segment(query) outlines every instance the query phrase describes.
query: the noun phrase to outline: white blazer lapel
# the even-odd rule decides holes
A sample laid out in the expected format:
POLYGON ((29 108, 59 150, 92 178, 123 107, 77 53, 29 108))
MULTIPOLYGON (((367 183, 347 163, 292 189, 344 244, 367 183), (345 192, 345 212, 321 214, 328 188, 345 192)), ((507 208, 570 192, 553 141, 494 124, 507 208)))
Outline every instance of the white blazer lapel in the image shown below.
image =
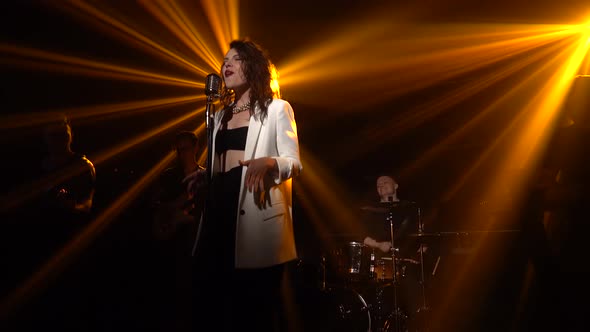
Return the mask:
MULTIPOLYGON (((244 152, 244 160, 249 160, 254 159, 255 155, 256 148, 258 143, 261 131, 262 124, 259 120, 259 112, 253 116, 250 117, 245 149, 244 152)), ((239 203, 240 209, 246 197, 247 193, 243 185, 244 181, 244 177, 246 173, 246 168, 243 168, 242 173, 242 184, 239 195, 240 199, 239 203)))
POLYGON ((261 131, 262 125, 261 121, 259 120, 260 114, 258 111, 256 114, 250 117, 249 127, 247 136, 245 149, 244 154, 244 160, 254 159, 254 155, 261 131))

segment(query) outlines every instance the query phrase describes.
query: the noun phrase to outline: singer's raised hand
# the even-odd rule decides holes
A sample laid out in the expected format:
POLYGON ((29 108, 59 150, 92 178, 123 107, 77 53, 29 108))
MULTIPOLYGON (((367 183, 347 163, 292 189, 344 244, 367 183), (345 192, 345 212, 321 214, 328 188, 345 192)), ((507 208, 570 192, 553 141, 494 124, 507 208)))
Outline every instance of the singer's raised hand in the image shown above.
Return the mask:
POLYGON ((240 159, 239 164, 242 166, 246 166, 247 168, 245 179, 245 186, 250 192, 258 190, 258 191, 263 192, 264 190, 264 178, 274 173, 278 172, 278 166, 276 160, 272 158, 266 157, 242 161, 240 159))

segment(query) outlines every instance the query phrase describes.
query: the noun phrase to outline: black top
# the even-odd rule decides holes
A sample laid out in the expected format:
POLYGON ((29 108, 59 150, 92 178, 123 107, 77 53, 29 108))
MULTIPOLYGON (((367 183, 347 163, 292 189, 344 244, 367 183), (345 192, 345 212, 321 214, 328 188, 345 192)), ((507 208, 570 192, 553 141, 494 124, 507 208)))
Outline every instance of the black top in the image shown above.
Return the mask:
POLYGON ((232 129, 219 130, 215 142, 215 149, 216 153, 220 155, 224 153, 229 150, 245 150, 246 141, 248 130, 248 126, 241 127, 232 129))
POLYGON ((414 203, 406 201, 392 202, 379 203, 374 206, 374 211, 366 211, 362 217, 367 236, 379 241, 391 241, 391 224, 390 220, 393 220, 394 246, 402 251, 402 255, 409 257, 415 252, 414 248, 416 244, 415 238, 409 235, 418 233, 418 218, 417 207, 414 203))

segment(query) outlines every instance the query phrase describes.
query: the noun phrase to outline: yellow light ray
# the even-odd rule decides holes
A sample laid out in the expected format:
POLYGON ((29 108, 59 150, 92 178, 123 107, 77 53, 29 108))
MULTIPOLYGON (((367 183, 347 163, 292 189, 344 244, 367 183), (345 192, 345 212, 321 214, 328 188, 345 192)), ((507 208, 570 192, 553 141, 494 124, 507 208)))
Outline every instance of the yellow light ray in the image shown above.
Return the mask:
MULTIPOLYGON (((319 76, 318 72, 323 73, 326 66, 334 71, 340 70, 345 75, 350 67, 361 71, 367 66, 380 66, 384 63, 394 63, 399 56, 435 52, 473 45, 483 45, 489 42, 501 39, 509 40, 522 33, 514 32, 519 27, 513 27, 506 32, 500 33, 497 25, 484 25, 476 26, 464 25, 457 27, 453 25, 437 25, 435 30, 427 25, 419 25, 414 27, 403 36, 396 32, 396 26, 390 22, 380 22, 368 21, 365 29, 355 28, 340 32, 336 36, 325 38, 324 42, 319 46, 303 53, 295 53, 292 60, 281 66, 283 75, 290 78, 284 84, 290 84, 297 79, 292 76, 296 73, 303 74, 310 71, 309 68, 319 68, 311 73, 313 75, 319 76), (343 68, 342 64, 351 64, 356 61, 356 66, 343 68), (387 31, 389 35, 383 37, 383 31, 387 31), (363 65, 359 66, 359 60, 364 60, 363 65)), ((538 34, 537 29, 529 28, 530 34, 538 34)), ((551 29, 543 29, 551 31, 556 28, 551 29)))
POLYGON ((147 36, 139 32, 116 18, 117 13, 106 13, 107 8, 99 9, 84 1, 77 1, 71 0, 64 2, 55 2, 54 5, 63 10, 65 10, 74 15, 80 17, 87 23, 89 17, 93 18, 99 27, 106 27, 106 31, 119 38, 123 38, 127 41, 130 41, 144 50, 150 53, 154 54, 167 61, 170 61, 185 68, 190 71, 203 76, 207 75, 207 72, 184 57, 174 52, 169 48, 155 41, 154 36, 147 36))
POLYGON ((204 83, 153 72, 116 65, 72 56, 65 55, 37 49, 16 46, 3 44, 0 44, 0 52, 8 53, 21 58, 0 59, 3 63, 11 63, 17 65, 22 65, 29 69, 37 68, 44 70, 53 70, 61 73, 70 75, 75 74, 96 77, 102 77, 132 81, 178 86, 204 88, 204 83))
POLYGON ((6 318, 19 309, 23 304, 37 293, 41 291, 74 260, 114 221, 116 217, 136 199, 170 163, 174 157, 173 151, 171 152, 155 165, 123 194, 119 197, 106 209, 76 236, 71 240, 26 280, 13 291, 3 298, 0 304, 0 317, 6 318))
MULTIPOLYGON (((27 66, 28 70, 35 68, 63 71, 69 74, 81 74, 99 77, 118 78, 132 81, 136 81, 194 87, 204 87, 204 84, 165 75, 156 74, 148 72, 81 58, 54 53, 47 51, 8 45, 0 45, 0 51, 21 57, 16 59, 8 58, 3 58, 2 61, 15 63, 27 66)), ((165 130, 165 128, 160 128, 146 134, 136 137, 94 157, 90 156, 95 163, 99 163, 113 156, 124 152, 150 138, 150 135, 156 135, 159 130, 165 130)), ((144 40, 145 35, 136 32, 116 20, 108 20, 105 13, 93 7, 89 7, 85 4, 72 3, 74 7, 85 10, 92 17, 103 19, 126 31, 129 35, 136 36, 140 40, 144 40)), ((13 205, 33 195, 37 191, 39 186, 34 184, 26 184, 17 188, 18 195, 14 195, 3 203, 3 208, 13 205)), ((181 119, 168 124, 173 125, 184 119, 181 119)), ((190 114, 183 118, 190 117, 190 114)))
MULTIPOLYGON (((562 56, 552 63, 548 63, 545 67, 550 69, 555 65, 559 65, 550 78, 533 96, 530 101, 522 110, 520 114, 510 127, 502 134, 502 138, 513 137, 514 130, 519 132, 518 139, 516 143, 496 169, 494 174, 488 177, 488 181, 483 181, 482 186, 487 187, 487 192, 492 193, 498 189, 493 183, 500 181, 511 183, 517 187, 517 191, 523 189, 522 184, 526 179, 515 177, 505 177, 506 171, 515 165, 524 169, 531 169, 539 155, 540 148, 545 142, 550 131, 546 130, 554 120, 580 66, 583 58, 586 54, 588 49, 585 44, 585 38, 583 37, 563 52, 562 56), (523 122, 527 124, 522 135, 522 128, 515 125, 523 122), (520 121, 522 117, 526 117, 526 121, 520 121)), ((474 256, 470 256, 457 274, 451 285, 448 285, 449 292, 453 293, 458 287, 464 287, 468 276, 473 279, 476 264, 474 256)), ((492 226, 497 220, 491 219, 483 222, 481 226, 486 229, 492 226)), ((489 244, 485 241, 476 244, 476 251, 483 250, 489 244)), ((452 299, 448 298, 442 303, 442 307, 451 306, 452 299)), ((469 173, 472 173, 477 165, 474 165, 469 173)), ((479 163, 483 162, 484 158, 480 158, 479 163)), ((439 315, 445 315, 442 311, 439 315)), ((498 144, 499 138, 494 145, 498 144)))
POLYGON ((136 115, 155 110, 164 108, 168 108, 194 102, 206 100, 204 95, 187 96, 163 98, 140 100, 127 102, 85 106, 55 110, 47 110, 40 112, 21 114, 16 114, 5 116, 0 116, 0 129, 4 130, 9 129, 14 129, 26 127, 42 126, 53 120, 66 113, 71 120, 81 120, 76 123, 83 124, 87 118, 94 123, 97 121, 105 121, 111 119, 113 115, 117 117, 136 115))
POLYGON ((202 59, 213 69, 217 71, 220 67, 220 63, 221 55, 214 55, 210 48, 205 45, 203 41, 203 37, 195 27, 192 21, 178 5, 175 1, 167 2, 141 1, 141 3, 144 7, 176 36, 180 40, 198 56, 202 59))
MULTIPOLYGON (((202 107, 181 117, 173 119, 151 130, 135 136, 128 140, 106 150, 95 154, 88 154, 94 165, 98 165, 141 144, 146 142, 196 116, 204 112, 204 107, 202 107)), ((45 188, 49 188, 58 183, 62 182, 67 177, 72 175, 71 171, 66 170, 58 175, 21 185, 4 196, 0 202, 0 211, 6 211, 16 207, 39 194, 45 188)))
MULTIPOLYGON (((498 134, 494 141, 471 167, 463 175, 447 193, 446 199, 450 199, 475 173, 480 165, 489 162, 489 158, 492 154, 500 145, 518 136, 518 141, 522 141, 522 133, 523 129, 520 125, 524 123, 530 123, 531 114, 535 114, 537 110, 526 107, 516 109, 515 114, 511 122, 502 133, 498 134)), ((544 79, 544 72, 549 70, 554 66, 565 62, 576 46, 575 44, 561 50, 560 55, 547 62, 532 75, 516 83, 512 90, 501 98, 496 100, 483 111, 484 113, 499 107, 500 104, 507 103, 516 98, 520 99, 525 94, 529 91, 531 85, 533 85, 537 82, 548 82, 544 79)), ((509 153, 505 154, 504 164, 498 167, 499 173, 515 168, 524 168, 523 163, 516 163, 514 158, 520 158, 525 157, 523 149, 515 148, 520 144, 515 144, 511 142, 512 149, 509 153)), ((491 186, 499 174, 488 176, 488 180, 491 186)), ((504 182, 511 183, 517 179, 503 179, 504 182)), ((541 96, 541 92, 537 91, 535 99, 541 96)), ((550 83, 545 83, 545 88, 551 87, 550 83)))
POLYGON ((140 134, 124 142, 107 150, 91 156, 91 160, 96 161, 97 164, 108 160, 113 157, 138 145, 156 137, 161 134, 179 125, 188 120, 193 119, 197 115, 204 113, 205 107, 201 107, 194 111, 177 118, 171 120, 153 129, 140 134))
MULTIPOLYGON (((464 84, 437 98, 420 105, 407 111, 391 117, 391 119, 383 119, 381 130, 373 128, 367 128, 358 135, 362 140, 356 140, 345 145, 347 150, 360 151, 366 154, 376 151, 381 148, 383 142, 389 142, 392 138, 401 136, 411 130, 417 128, 428 120, 447 111, 452 106, 489 88, 495 83, 512 75, 523 68, 553 54, 556 50, 560 50, 571 42, 564 40, 549 47, 517 61, 512 61, 508 67, 489 73, 468 85, 464 84)), ((488 107, 480 112, 463 126, 457 128, 448 136, 424 153, 421 153, 419 159, 405 169, 405 176, 409 175, 410 170, 414 171, 422 165, 426 165, 428 161, 439 155, 449 146, 454 144, 468 132, 482 124, 490 113, 496 110, 492 107, 488 107)), ((342 162, 346 162, 347 158, 354 158, 355 154, 343 154, 342 162)))
POLYGON ((275 98, 281 98, 280 88, 279 79, 279 73, 274 65, 271 65, 270 71, 271 73, 271 81, 270 85, 273 92, 275 98))
POLYGON ((239 26, 240 28, 239 13, 239 0, 225 0, 229 2, 227 4, 228 18, 227 22, 229 25, 229 31, 228 36, 230 37, 230 41, 236 39, 240 38, 240 33, 239 26))
POLYGON ((220 50, 225 53, 231 41, 239 38, 239 21, 238 11, 239 5, 237 0, 225 0, 221 1, 209 0, 201 0, 201 3, 214 33, 220 50))
POLYGON ((326 226, 325 217, 320 214, 322 210, 313 204, 313 200, 308 198, 312 196, 314 188, 307 188, 307 186, 300 184, 300 181, 294 181, 294 189, 298 194, 300 198, 299 202, 305 211, 316 232, 315 232, 319 237, 323 239, 328 246, 333 245, 330 241, 333 240, 327 235, 333 232, 326 226))
MULTIPOLYGON (((139 195, 170 161, 173 154, 169 154, 156 165, 123 195, 117 199, 76 238, 71 241, 40 269, 13 292, 0 304, 0 315, 4 316, 24 302, 36 291, 45 286, 47 281, 56 275, 95 238, 139 195)), ((28 69, 40 69, 62 71, 73 74, 121 79, 144 82, 203 88, 204 84, 193 81, 131 68, 39 50, 0 45, 0 51, 7 51, 22 58, 18 59, 1 59, 5 63, 10 63, 27 66, 28 69)), ((196 73, 206 74, 207 72, 144 34, 134 30, 106 13, 85 3, 73 1, 69 3, 113 28, 122 30, 121 35, 127 34, 130 40, 149 52, 157 54, 162 58, 185 67, 196 73)), ((108 150, 89 157, 97 164, 105 161, 116 155, 124 152, 193 117, 204 110, 200 109, 187 115, 169 122, 155 129, 139 135, 108 150)), ((87 106, 94 111, 94 115, 115 114, 135 107, 144 108, 162 107, 155 101, 120 103, 117 110, 108 111, 102 106, 87 106)), ((229 2, 230 29, 232 38, 237 38, 237 2, 229 2)), ((175 101, 171 98, 161 102, 170 104, 190 102, 181 98, 175 101)), ((38 183, 20 191, 33 195, 38 183)), ((230 38, 226 38, 222 49, 226 48, 230 38)), ((186 25, 176 32, 188 31, 186 25)), ((3 200, 3 208, 11 203, 3 200)), ((206 62, 211 60, 199 53, 206 62)), ((218 67, 216 63, 208 62, 213 66, 218 67)), ((193 32, 193 39, 199 35, 193 32)), ((204 123, 197 130, 202 130, 204 123)), ((194 101, 196 97, 188 97, 194 101)), ((91 115, 80 116, 86 118, 91 115)))
MULTIPOLYGON (((426 87, 435 83, 491 64, 515 55, 571 36, 572 32, 562 25, 523 26, 509 26, 504 28, 505 33, 492 32, 497 25, 483 25, 467 36, 451 38, 443 33, 429 30, 423 31, 419 25, 407 36, 400 36, 394 33, 387 38, 377 33, 383 29, 374 29, 375 36, 367 36, 360 32, 353 33, 352 37, 347 35, 348 41, 342 46, 338 37, 334 42, 328 41, 324 47, 313 49, 308 53, 296 54, 296 59, 281 65, 282 85, 290 90, 290 95, 319 105, 362 91, 382 91, 361 100, 364 106, 396 95, 426 87), (330 88, 309 95, 311 87, 319 85, 330 87, 330 82, 340 81, 338 89, 330 88), (363 40, 362 47, 352 45, 351 41, 363 40), (449 39, 455 40, 452 44, 449 39)), ((358 106, 352 100, 349 105, 358 106)), ((445 31, 444 27, 439 29, 445 31)))
POLYGON ((588 54, 588 46, 586 42, 587 35, 580 38, 576 48, 571 52, 569 57, 548 81, 545 85, 526 107, 526 111, 535 112, 535 116, 513 151, 510 162, 516 162, 520 167, 525 168, 532 163, 537 156, 540 147, 543 146, 547 139, 548 127, 555 119, 561 107, 579 69, 585 56, 588 54))
MULTIPOLYGON (((564 48, 564 43, 558 43, 553 46, 510 65, 509 67, 497 72, 492 73, 488 76, 466 87, 462 86, 446 100, 442 100, 431 106, 429 104, 427 109, 446 108, 451 104, 455 103, 486 89, 499 80, 509 77, 517 71, 552 54, 555 50, 564 48)), ((442 152, 451 145, 455 144, 467 133, 474 130, 486 120, 486 116, 495 111, 498 105, 515 94, 519 86, 531 81, 535 78, 532 76, 527 80, 521 81, 510 91, 491 105, 487 106, 474 117, 467 122, 425 153, 414 163, 413 167, 419 167, 420 164, 426 164, 428 160, 431 160, 442 152)))
MULTIPOLYGON (((518 110, 511 122, 506 128, 471 167, 447 194, 448 198, 469 180, 475 173, 480 165, 490 161, 490 157, 494 151, 508 141, 512 149, 507 153, 503 153, 504 157, 496 168, 496 174, 487 175, 488 184, 481 183, 482 187, 487 187, 488 195, 492 194, 495 189, 494 183, 501 178, 503 183, 507 183, 518 190, 526 179, 522 178, 506 178, 505 174, 511 169, 531 169, 533 161, 532 157, 537 154, 543 142, 542 134, 554 118, 545 118, 539 124, 539 116, 547 116, 547 112, 540 112, 541 108, 538 99, 549 100, 551 94, 545 95, 547 89, 551 90, 555 79, 545 79, 546 71, 551 71, 554 66, 562 66, 553 76, 557 75, 565 79, 574 71, 571 67, 566 75, 563 71, 563 63, 578 62, 576 52, 577 44, 572 44, 568 47, 563 49, 558 56, 549 61, 534 74, 518 83, 511 92, 488 107, 493 108, 504 102, 508 102, 512 97, 521 98, 522 93, 518 93, 519 88, 529 92, 527 85, 531 86, 538 82, 546 82, 541 89, 536 90, 531 102, 518 110), (538 134, 531 140, 530 133, 531 129, 538 134), (516 145, 513 141, 516 136, 516 145), (522 128, 524 123, 526 127, 522 128)), ((553 117, 557 114, 557 110, 565 95, 565 90, 557 89, 562 99, 559 103, 551 105, 552 109, 551 116, 553 117)), ((570 76, 569 82, 574 81, 570 76)))
MULTIPOLYGON (((305 165, 305 170, 301 177, 297 179, 298 186, 306 193, 307 207, 312 209, 308 211, 317 219, 322 218, 323 226, 316 225, 319 231, 328 229, 331 232, 340 232, 352 234, 363 234, 363 226, 358 221, 356 207, 349 203, 355 201, 348 191, 340 183, 326 166, 306 150, 304 146, 300 146, 302 163, 305 165), (315 208, 314 202, 321 202, 321 207, 315 208)), ((318 234, 325 237, 328 234, 318 234)))
MULTIPOLYGON (((580 31, 583 35, 583 38, 586 38, 586 48, 590 48, 590 21, 579 27, 580 31)), ((581 69, 580 74, 583 75, 590 74, 590 54, 587 53, 585 56, 585 60, 583 60, 582 68, 581 69)))

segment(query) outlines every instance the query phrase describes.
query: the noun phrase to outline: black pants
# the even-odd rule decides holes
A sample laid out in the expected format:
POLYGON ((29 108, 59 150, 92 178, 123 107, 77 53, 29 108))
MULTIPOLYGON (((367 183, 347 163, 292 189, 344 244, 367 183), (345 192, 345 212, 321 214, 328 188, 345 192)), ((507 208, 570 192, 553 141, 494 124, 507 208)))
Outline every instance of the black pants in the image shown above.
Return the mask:
POLYGON ((281 331, 278 325, 281 302, 280 290, 285 268, 283 264, 261 269, 235 269, 235 234, 239 193, 241 184, 242 167, 236 167, 225 173, 218 174, 214 177, 211 188, 213 200, 210 204, 210 209, 202 229, 202 233, 196 253, 195 268, 195 302, 196 306, 195 323, 196 331, 281 331))
POLYGON ((285 331, 285 322, 281 291, 285 270, 284 264, 258 269, 236 269, 227 275, 221 275, 214 278, 210 276, 197 276, 196 295, 196 302, 195 325, 197 331, 255 331, 266 332, 285 331))

